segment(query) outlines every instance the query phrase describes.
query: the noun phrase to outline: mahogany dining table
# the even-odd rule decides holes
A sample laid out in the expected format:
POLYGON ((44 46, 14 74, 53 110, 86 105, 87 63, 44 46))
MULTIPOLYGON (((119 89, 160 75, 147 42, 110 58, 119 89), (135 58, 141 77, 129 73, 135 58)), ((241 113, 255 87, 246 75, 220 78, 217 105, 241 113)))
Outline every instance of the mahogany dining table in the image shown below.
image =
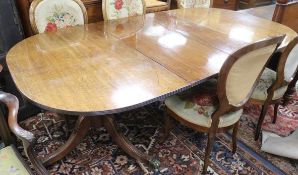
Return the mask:
POLYGON ((241 48, 256 41, 277 35, 286 34, 286 38, 280 47, 280 50, 290 42, 297 34, 291 29, 278 23, 234 11, 211 8, 197 8, 195 9, 181 9, 147 14, 143 16, 136 16, 113 21, 104 21, 83 26, 77 26, 36 35, 21 41, 12 48, 7 55, 6 62, 14 82, 21 93, 31 102, 44 109, 60 113, 60 114, 79 115, 73 132, 66 143, 55 152, 45 157, 43 161, 44 164, 51 164, 61 159, 79 144, 82 139, 86 134, 90 127, 96 127, 105 126, 114 141, 127 153, 139 161, 149 163, 155 167, 160 163, 142 151, 138 150, 118 129, 113 114, 122 112, 137 108, 156 101, 161 101, 168 96, 185 90, 202 82, 218 73, 223 63, 229 55, 241 48))

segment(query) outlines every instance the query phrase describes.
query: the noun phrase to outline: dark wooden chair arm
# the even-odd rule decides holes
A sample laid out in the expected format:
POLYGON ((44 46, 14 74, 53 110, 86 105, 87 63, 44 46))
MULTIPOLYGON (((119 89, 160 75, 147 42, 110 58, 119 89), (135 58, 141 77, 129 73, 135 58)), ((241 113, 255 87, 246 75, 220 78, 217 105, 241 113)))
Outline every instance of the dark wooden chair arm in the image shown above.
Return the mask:
POLYGON ((8 109, 8 122, 10 130, 20 139, 22 140, 24 148, 24 150, 27 156, 34 167, 34 168, 39 175, 44 175, 49 174, 45 168, 40 161, 36 158, 34 153, 33 146, 36 140, 35 139, 34 135, 30 132, 21 128, 18 124, 17 116, 19 107, 19 102, 17 98, 14 95, 0 91, 0 101, 6 105, 8 109))
POLYGON ((30 143, 33 143, 35 139, 34 135, 30 132, 25 130, 18 125, 17 118, 18 111, 19 107, 19 103, 17 98, 14 95, 0 91, 0 101, 6 105, 8 109, 8 122, 10 130, 20 139, 22 140, 26 150, 30 143))

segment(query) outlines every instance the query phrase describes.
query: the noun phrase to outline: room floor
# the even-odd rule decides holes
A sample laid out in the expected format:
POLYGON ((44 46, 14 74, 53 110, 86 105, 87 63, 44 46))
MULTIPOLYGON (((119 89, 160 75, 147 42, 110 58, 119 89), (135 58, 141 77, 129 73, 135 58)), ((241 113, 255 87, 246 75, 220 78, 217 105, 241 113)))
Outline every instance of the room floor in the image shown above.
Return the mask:
MULTIPOLYGON (((206 143, 206 134, 196 132, 181 125, 174 121, 175 126, 168 139, 163 143, 159 142, 162 131, 162 106, 156 103, 129 112, 118 114, 116 117, 122 131, 138 148, 143 150, 151 155, 155 155, 161 162, 161 166, 159 172, 154 172, 152 168, 147 165, 137 162, 121 150, 111 139, 104 128, 90 129, 88 136, 78 145, 74 151, 62 160, 47 168, 53 174, 81 174, 85 175, 106 174, 129 174, 133 175, 140 174, 197 174, 201 171, 206 143)), ((260 107, 252 104, 246 105, 244 115, 242 116, 238 134, 238 146, 236 154, 233 155, 231 151, 231 137, 229 133, 218 134, 213 149, 211 157, 211 163, 208 170, 209 174, 298 174, 298 170, 295 166, 295 161, 290 159, 277 156, 266 153, 260 150, 260 141, 254 141, 253 138, 254 129, 260 112, 260 107)), ((44 116, 38 115, 22 123, 23 127, 34 132, 38 139, 38 143, 35 148, 39 155, 41 157, 50 153, 66 141, 75 123, 75 118, 67 124, 63 117, 53 113, 47 113, 44 116)), ((291 95, 291 101, 285 106, 280 106, 278 116, 277 124, 272 124, 273 109, 271 107, 266 117, 263 129, 284 136, 288 135, 298 127, 298 95, 296 92, 291 95)), ((18 149, 22 150, 21 145, 18 149)))
MULTIPOLYGON (((129 174, 133 175, 140 174, 197 174, 201 171, 206 143, 206 134, 202 133, 196 132, 173 121, 175 127, 168 138, 164 143, 160 143, 160 138, 162 134, 163 108, 159 103, 155 103, 129 112, 118 114, 116 118, 122 131, 138 148, 143 150, 151 155, 155 155, 161 162, 161 166, 159 172, 154 172, 152 168, 147 165, 137 162, 120 149, 111 139, 104 128, 90 129, 88 136, 78 145, 74 151, 62 160, 47 168, 51 174, 81 174, 85 175, 106 174, 129 174)), ((240 125, 238 132, 238 146, 236 154, 233 155, 231 151, 231 137, 229 133, 218 133, 211 157, 211 163, 208 170, 208 174, 298 174, 297 162, 294 160, 273 155, 264 152, 260 150, 261 142, 252 140, 255 128, 260 111, 260 106, 247 104, 244 109, 244 113, 241 118, 240 125)), ((75 118, 71 119, 67 122, 63 117, 54 113, 47 112, 45 115, 37 115, 28 119, 22 123, 23 127, 34 132, 38 140, 38 144, 34 147, 37 153, 41 157, 52 152, 65 142, 70 134, 75 123, 75 118)), ((287 136, 298 127, 298 95, 297 90, 290 97, 291 100, 284 106, 279 107, 277 124, 272 124, 273 110, 273 106, 269 109, 262 128, 264 130, 272 132, 282 136, 287 136)), ((19 142, 18 150, 22 151, 22 147, 19 142)), ((0 141, 0 148, 4 146, 0 141)))

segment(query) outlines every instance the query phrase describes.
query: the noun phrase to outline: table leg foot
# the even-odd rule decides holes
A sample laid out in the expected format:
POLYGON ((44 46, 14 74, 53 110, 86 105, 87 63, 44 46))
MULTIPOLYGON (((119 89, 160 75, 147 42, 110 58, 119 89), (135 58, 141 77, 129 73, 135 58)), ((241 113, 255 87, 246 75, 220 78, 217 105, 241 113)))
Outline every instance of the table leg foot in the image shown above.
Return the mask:
POLYGON ((72 133, 66 143, 62 146, 56 151, 51 154, 42 160, 43 164, 45 165, 49 165, 54 163, 60 160, 64 157, 76 147, 82 140, 87 133, 90 127, 92 122, 92 118, 83 116, 80 116, 77 120, 75 127, 72 133))
POLYGON ((107 116, 103 118, 103 123, 108 132, 114 141, 128 154, 132 157, 139 161, 147 163, 152 166, 155 170, 158 170, 160 165, 160 164, 159 160, 156 159, 143 152, 142 152, 131 143, 121 132, 117 126, 116 122, 114 120, 113 116, 107 116))

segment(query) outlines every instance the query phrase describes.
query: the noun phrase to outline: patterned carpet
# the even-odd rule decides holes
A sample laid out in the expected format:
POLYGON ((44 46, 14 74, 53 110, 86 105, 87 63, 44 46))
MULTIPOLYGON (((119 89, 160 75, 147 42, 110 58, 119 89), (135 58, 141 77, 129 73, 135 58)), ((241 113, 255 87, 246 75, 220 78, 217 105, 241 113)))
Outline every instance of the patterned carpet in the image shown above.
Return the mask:
MULTIPOLYGON (((158 141, 161 132, 162 112, 159 108, 158 104, 153 104, 139 109, 117 115, 116 118, 123 133, 141 150, 157 157, 161 162, 160 170, 157 174, 199 174, 202 168, 204 154, 204 150, 206 145, 206 134, 195 132, 175 122, 175 127, 170 136, 162 145, 158 141)), ((272 155, 260 151, 260 142, 253 141, 253 134, 258 116, 260 112, 260 107, 249 104, 245 108, 245 113, 241 118, 238 137, 238 146, 236 154, 231 154, 231 139, 230 134, 218 134, 213 149, 211 157, 211 163, 208 169, 209 174, 298 174, 293 160, 272 155)), ((87 137, 78 145, 74 151, 62 160, 51 166, 47 167, 51 174, 80 174, 84 175, 111 174, 128 174, 132 175, 147 174, 154 174, 153 170, 149 167, 136 161, 121 150, 111 139, 104 128, 99 128, 95 129, 90 129, 87 137)), ((47 155, 64 143, 70 132, 69 128, 73 128, 75 122, 75 118, 67 125, 63 118, 53 113, 47 113, 43 119, 40 114, 22 123, 24 127, 34 132, 38 139, 38 143, 35 149, 39 154, 40 157, 47 155)), ((269 130, 282 135, 288 135, 298 126, 298 97, 297 93, 293 93, 292 98, 288 105, 279 107, 279 117, 276 125, 271 124, 272 109, 269 110, 263 129, 269 130)), ((20 145, 18 149, 22 149, 20 145)))

